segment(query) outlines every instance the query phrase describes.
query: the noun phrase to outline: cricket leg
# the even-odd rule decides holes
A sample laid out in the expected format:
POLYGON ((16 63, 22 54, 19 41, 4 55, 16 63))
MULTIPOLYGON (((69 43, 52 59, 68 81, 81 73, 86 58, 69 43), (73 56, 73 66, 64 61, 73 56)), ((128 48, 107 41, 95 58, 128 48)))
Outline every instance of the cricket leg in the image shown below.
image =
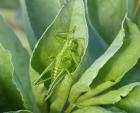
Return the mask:
POLYGON ((46 99, 44 100, 48 100, 48 99, 52 94, 54 90, 56 87, 65 76, 65 74, 63 74, 64 70, 66 71, 65 72, 69 75, 71 75, 69 71, 66 69, 65 69, 62 71, 60 72, 58 76, 53 82, 50 86, 48 90, 46 99), (61 75, 62 74, 64 75, 61 75))
POLYGON ((57 76, 56 79, 51 83, 47 92, 47 96, 45 100, 47 100, 51 95, 56 87, 60 82, 63 78, 64 76, 65 75, 60 75, 64 72, 62 71, 58 74, 58 78, 57 76))
POLYGON ((34 85, 39 85, 39 84, 43 83, 52 79, 50 76, 49 78, 39 81, 34 85))
POLYGON ((39 77, 34 83, 36 85, 40 82, 41 78, 48 72, 52 65, 53 65, 54 61, 50 63, 41 74, 39 77))

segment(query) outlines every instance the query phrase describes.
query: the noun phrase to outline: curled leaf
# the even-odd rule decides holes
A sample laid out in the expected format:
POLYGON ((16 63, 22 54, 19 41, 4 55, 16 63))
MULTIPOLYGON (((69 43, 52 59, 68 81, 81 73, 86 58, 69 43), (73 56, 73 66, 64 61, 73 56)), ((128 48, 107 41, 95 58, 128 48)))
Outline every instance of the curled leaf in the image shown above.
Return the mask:
POLYGON ((9 27, 5 22, 1 16, 0 18, 0 42, 4 47, 5 48, 11 53, 12 57, 12 63, 14 67, 13 81, 15 82, 16 86, 20 93, 21 94, 24 105, 26 108, 31 110, 35 112, 39 112, 35 102, 31 87, 30 83, 29 74, 29 55, 27 51, 23 47, 19 40, 15 34, 9 27))
POLYGON ((92 87, 95 87, 105 82, 110 81, 114 82, 114 84, 118 83, 122 78, 123 77, 124 77, 127 72, 135 66, 137 62, 140 57, 140 52, 139 54, 140 49, 140 45, 138 43, 140 40, 140 36, 139 38, 140 33, 139 30, 135 24, 133 23, 128 19, 126 19, 125 24, 125 34, 124 43, 122 47, 105 65, 101 70, 99 74, 95 80, 94 81, 92 87))
POLYGON ((0 98, 1 96, 0 105, 0 112, 3 112, 11 110, 15 110, 22 109, 23 107, 23 105, 21 97, 19 91, 17 89, 12 77, 13 77, 14 68, 13 67, 11 60, 11 56, 9 52, 3 48, 3 47, 0 43, 0 84, 1 82, 0 89, 0 98))

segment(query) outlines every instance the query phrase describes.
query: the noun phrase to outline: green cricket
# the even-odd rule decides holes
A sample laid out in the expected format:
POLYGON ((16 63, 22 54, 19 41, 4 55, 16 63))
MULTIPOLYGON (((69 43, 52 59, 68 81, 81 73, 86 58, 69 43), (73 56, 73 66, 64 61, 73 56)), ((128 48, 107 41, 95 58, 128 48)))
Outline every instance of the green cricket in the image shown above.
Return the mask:
POLYGON ((47 93, 47 97, 49 97, 51 95, 52 91, 55 87, 63 78, 66 74, 70 75, 71 77, 72 71, 73 73, 76 69, 76 68, 80 62, 81 60, 81 55, 77 52, 78 50, 78 40, 81 40, 81 38, 74 38, 74 35, 76 28, 75 26, 71 31, 67 33, 63 33, 63 32, 57 34, 57 38, 58 37, 62 38, 65 42, 63 47, 60 52, 59 52, 57 56, 53 57, 51 57, 52 61, 44 70, 40 75, 38 79, 33 83, 36 85, 38 85, 45 82, 46 81, 51 80, 51 84, 49 88, 47 93), (49 77, 43 80, 42 78, 48 71, 51 72, 51 77, 49 77))

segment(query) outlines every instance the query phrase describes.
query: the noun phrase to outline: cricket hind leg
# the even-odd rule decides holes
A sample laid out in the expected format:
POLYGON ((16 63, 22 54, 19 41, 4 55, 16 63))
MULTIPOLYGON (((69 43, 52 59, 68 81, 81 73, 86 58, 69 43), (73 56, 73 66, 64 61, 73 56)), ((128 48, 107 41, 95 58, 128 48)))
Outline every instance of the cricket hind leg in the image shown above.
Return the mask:
POLYGON ((47 96, 45 100, 47 101, 54 91, 54 90, 56 87, 61 81, 65 76, 66 73, 69 74, 67 75, 71 75, 71 73, 67 70, 69 69, 63 69, 65 70, 61 71, 58 76, 53 82, 50 86, 50 87, 47 92, 47 96), (67 72, 65 73, 63 74, 64 73, 63 72, 64 71, 65 72, 67 72), (61 75, 62 74, 64 75, 61 76, 61 75))
POLYGON ((37 85, 51 79, 51 77, 44 80, 40 81, 45 74, 49 71, 51 67, 54 63, 54 61, 50 63, 40 75, 37 80, 35 80, 34 84, 37 85))
POLYGON ((63 72, 62 70, 58 75, 58 77, 56 77, 56 79, 51 83, 47 92, 47 96, 45 100, 47 100, 52 94, 57 85, 59 84, 62 79, 63 79, 64 75, 60 75, 64 73, 63 72))

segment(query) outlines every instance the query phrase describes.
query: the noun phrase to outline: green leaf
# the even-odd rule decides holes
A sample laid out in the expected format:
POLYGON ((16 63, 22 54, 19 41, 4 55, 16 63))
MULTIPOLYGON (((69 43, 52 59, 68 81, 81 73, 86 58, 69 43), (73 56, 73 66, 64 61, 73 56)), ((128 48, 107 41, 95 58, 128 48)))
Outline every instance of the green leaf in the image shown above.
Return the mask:
POLYGON ((29 55, 25 49, 22 46, 20 42, 14 33, 8 26, 0 16, 0 43, 8 50, 9 50, 12 55, 12 61, 14 68, 14 72, 13 79, 15 83, 17 88, 21 94, 24 104, 24 105, 27 109, 31 109, 33 111, 37 113, 38 111, 38 109, 34 100, 30 83, 29 76, 29 55))
POLYGON ((33 112, 26 110, 17 110, 19 111, 15 111, 3 112, 6 113, 33 113, 33 112))
POLYGON ((115 113, 128 113, 126 111, 122 110, 119 108, 113 106, 113 107, 108 108, 108 110, 109 110, 115 113))
MULTIPOLYGON (((55 20, 51 25, 45 32, 42 37, 39 41, 34 50, 33 55, 31 60, 31 64, 34 69, 41 74, 48 65, 51 64, 50 58, 52 57, 56 58, 65 46, 65 42, 67 42, 63 40, 67 39, 67 35, 70 34, 68 33, 74 30, 73 34, 73 38, 77 40, 78 41, 79 39, 79 45, 78 45, 81 50, 82 47, 82 53, 80 57, 81 57, 81 62, 87 48, 88 38, 87 23, 86 25, 85 12, 84 5, 83 1, 79 0, 70 0, 61 10, 59 14, 55 20), (66 37, 58 37, 59 33, 66 34, 66 37)), ((71 76, 71 75, 67 74, 66 73, 66 78, 64 79, 60 85, 60 90, 59 88, 58 94, 60 97, 60 91, 64 90, 65 89, 65 92, 62 100, 58 99, 52 101, 54 101, 51 107, 51 109, 58 111, 62 111, 61 110, 65 103, 67 99, 68 93, 69 95, 69 90, 71 86, 72 82, 71 77, 67 77, 67 76, 71 76), (65 83, 67 87, 64 87, 63 83, 64 85, 65 83), (58 103, 57 106, 55 103, 58 103), (69 81, 70 82, 67 82, 65 81, 69 81), (59 108, 57 107, 58 106, 59 106, 59 108)), ((72 78, 76 78, 75 73, 78 69, 80 64, 78 64, 78 65, 72 74, 72 76, 72 78)), ((49 84, 50 86, 50 81, 46 83, 45 84, 48 89, 49 84)), ((51 75, 48 73, 47 72, 46 77, 48 77, 51 75)), ((57 95, 55 98, 59 98, 57 95)))
POLYGON ((116 88, 126 85, 130 83, 136 82, 140 82, 140 75, 139 77, 140 71, 140 59, 135 66, 128 72, 127 72, 120 82, 116 85, 115 86, 116 88))
POLYGON ((119 106, 120 108, 125 110, 129 113, 139 113, 140 109, 140 86, 136 87, 131 93, 130 92, 128 96, 124 98, 118 103, 117 104, 118 108, 119 106))
POLYGON ((29 17, 31 24, 32 27, 34 32, 37 39, 39 39, 42 34, 46 29, 52 22, 58 13, 61 7, 59 1, 60 0, 24 0, 26 1, 26 5, 29 17))
POLYGON ((87 46, 88 42, 88 34, 87 27, 85 19, 85 13, 84 8, 79 5, 80 4, 82 4, 81 1, 77 0, 78 1, 71 0, 69 4, 62 8, 61 12, 60 13, 55 20, 52 25, 48 28, 39 41, 34 50, 33 55, 31 61, 32 66, 37 72, 42 73, 43 70, 51 63, 50 60, 51 57, 56 57, 63 47, 65 42, 63 40, 68 37, 66 37, 62 38, 62 39, 56 36, 60 33, 67 33, 74 29, 75 27, 75 32, 72 34, 74 35, 73 37, 77 39, 75 40, 81 40, 80 42, 83 53, 81 56, 84 56, 87 46))
POLYGON ((123 27, 122 27, 116 38, 104 54, 95 61, 84 73, 80 79, 76 84, 74 84, 71 90, 70 97, 69 96, 69 101, 73 103, 80 95, 81 94, 85 92, 90 90, 90 85, 97 75, 99 71, 112 56, 119 50, 123 43, 123 39, 125 34, 124 35, 124 31, 123 27))
POLYGON ((140 46, 138 42, 140 41, 140 33, 136 25, 130 21, 131 20, 126 19, 125 26, 125 33, 126 35, 124 39, 124 43, 122 47, 104 66, 101 70, 99 74, 95 80, 94 81, 92 85, 94 87, 98 86, 99 85, 108 81, 111 81, 115 83, 115 84, 119 82, 126 73, 135 66, 140 56, 140 46))
MULTIPOLYGON (((140 52, 140 46, 138 43, 140 40, 140 36, 139 38, 140 33, 136 25, 131 22, 131 21, 127 19, 125 23, 125 33, 126 35, 124 39, 124 43, 121 49, 119 49, 117 53, 108 61, 100 71, 98 75, 93 82, 91 86, 92 88, 92 90, 91 90, 79 98, 79 102, 80 100, 84 100, 96 95, 102 92, 110 87, 119 82, 122 78, 130 69, 134 67, 137 62, 138 58, 139 60, 140 55, 139 50, 140 52)), ((123 80, 123 81, 118 84, 117 84, 117 88, 119 86, 127 85, 126 84, 138 81, 139 80, 135 80, 138 78, 137 76, 137 72, 139 71, 135 71, 136 76, 134 74, 132 78, 132 72, 125 76, 123 80)))
POLYGON ((116 1, 112 0, 87 0, 87 4, 89 19, 91 23, 91 24, 96 30, 105 41, 109 44, 111 43, 119 31, 121 27, 121 23, 126 13, 127 9, 127 0, 114 0, 116 1))
POLYGON ((88 46, 86 50, 86 52, 84 56, 83 60, 79 68, 79 69, 75 75, 75 76, 79 76, 77 78, 81 77, 81 76, 87 68, 89 68, 96 59, 104 53, 107 48, 107 45, 101 38, 98 34, 98 33, 93 30, 92 31, 91 25, 90 27, 88 23, 89 38, 88 42, 88 46))
POLYGON ((124 111, 120 112, 114 112, 106 109, 102 107, 97 107, 99 106, 95 107, 85 107, 74 111, 71 113, 125 113, 127 112, 122 112, 124 111))
POLYGON ((0 84, 1 82, 0 89, 0 98, 1 96, 0 105, 0 112, 2 112, 12 110, 17 110, 23 108, 22 103, 21 97, 18 91, 19 90, 17 90, 12 78, 14 70, 13 66, 11 62, 11 56, 9 52, 3 48, 1 44, 0 45, 0 84))
POLYGON ((77 102, 77 106, 81 108, 81 107, 90 106, 103 105, 107 104, 111 105, 109 104, 114 104, 118 102, 123 98, 127 96, 135 87, 140 85, 140 83, 133 83, 128 85, 127 85, 116 90, 113 90, 101 95, 90 98, 92 99, 87 99, 87 100, 80 102, 82 101, 77 102))
POLYGON ((22 17, 23 21, 22 25, 23 23, 24 29, 25 31, 31 47, 33 49, 37 41, 36 37, 33 35, 35 35, 32 29, 30 21, 28 15, 26 5, 25 0, 20 0, 21 7, 22 13, 22 17))

